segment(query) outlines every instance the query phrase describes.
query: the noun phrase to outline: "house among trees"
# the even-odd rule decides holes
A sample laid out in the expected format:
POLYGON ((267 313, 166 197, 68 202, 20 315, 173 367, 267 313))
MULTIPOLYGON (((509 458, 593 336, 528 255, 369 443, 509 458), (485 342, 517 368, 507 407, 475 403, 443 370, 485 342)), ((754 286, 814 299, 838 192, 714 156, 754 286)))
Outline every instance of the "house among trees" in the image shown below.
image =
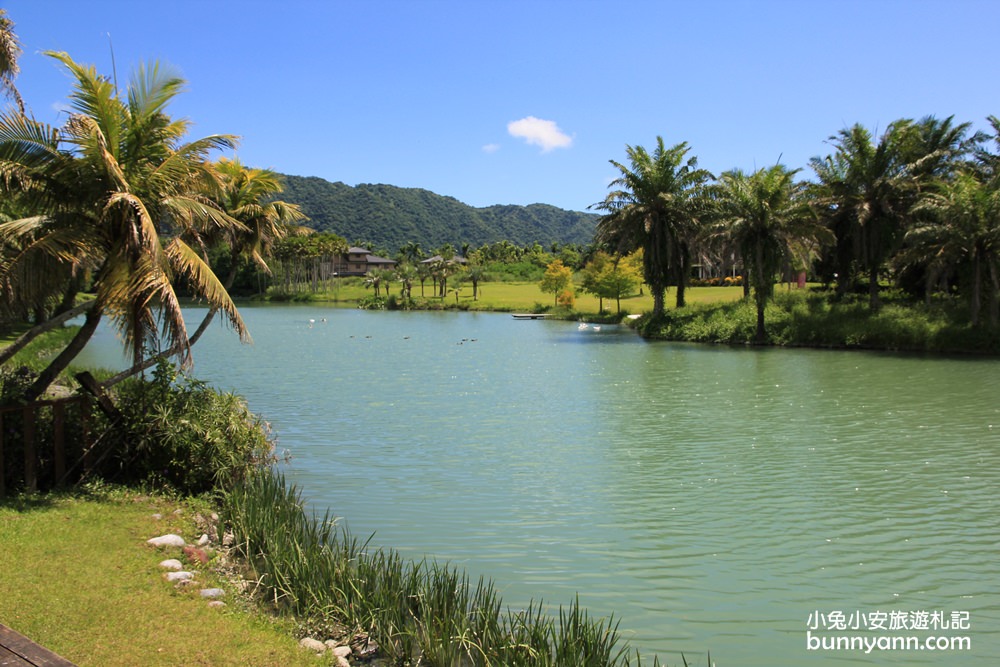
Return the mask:
POLYGON ((468 264, 468 260, 464 256, 456 255, 446 261, 442 255, 438 254, 421 261, 420 264, 428 266, 433 266, 438 263, 445 262, 452 264, 458 263, 463 265, 468 264))
POLYGON ((368 249, 357 247, 350 247, 345 254, 338 255, 335 260, 335 272, 341 276, 364 276, 367 272, 378 269, 393 269, 397 263, 393 260, 374 255, 368 249))

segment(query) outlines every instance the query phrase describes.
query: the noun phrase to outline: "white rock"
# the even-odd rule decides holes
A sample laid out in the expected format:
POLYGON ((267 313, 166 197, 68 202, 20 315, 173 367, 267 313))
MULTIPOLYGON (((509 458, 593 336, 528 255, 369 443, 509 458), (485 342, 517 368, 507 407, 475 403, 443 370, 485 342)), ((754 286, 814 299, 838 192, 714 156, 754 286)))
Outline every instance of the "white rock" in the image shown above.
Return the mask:
POLYGON ((307 637, 300 640, 299 644, 302 648, 316 652, 318 654, 322 654, 327 650, 327 646, 322 642, 313 638, 307 637))
POLYGON ((346 657, 340 656, 336 656, 336 663, 337 667, 351 667, 350 663, 346 657))
POLYGON ((220 588, 209 588, 207 589, 202 589, 200 592, 201 597, 206 598, 217 598, 225 596, 225 591, 220 588))
POLYGON ((198 546, 203 547, 209 544, 209 536, 206 534, 202 534, 198 540, 197 543, 198 546))
POLYGON ((182 547, 186 544, 183 538, 175 534, 166 534, 147 540, 147 544, 158 547, 168 547, 166 546, 182 547))
POLYGON ((175 559, 168 559, 160 562, 158 566, 164 569, 173 570, 177 571, 182 570, 183 566, 179 560, 175 559))
POLYGON ((174 572, 169 572, 164 575, 167 581, 175 582, 180 581, 189 580, 194 578, 194 573, 189 571, 178 571, 174 572))
POLYGON ((160 520, 163 518, 161 513, 155 513, 151 515, 154 520, 160 520))
POLYGON ((350 646, 338 646, 333 649, 333 654, 338 657, 342 658, 346 658, 352 654, 352 650, 350 646))
POLYGON ((212 600, 207 603, 208 607, 214 608, 218 608, 225 607, 226 603, 220 600, 212 600))

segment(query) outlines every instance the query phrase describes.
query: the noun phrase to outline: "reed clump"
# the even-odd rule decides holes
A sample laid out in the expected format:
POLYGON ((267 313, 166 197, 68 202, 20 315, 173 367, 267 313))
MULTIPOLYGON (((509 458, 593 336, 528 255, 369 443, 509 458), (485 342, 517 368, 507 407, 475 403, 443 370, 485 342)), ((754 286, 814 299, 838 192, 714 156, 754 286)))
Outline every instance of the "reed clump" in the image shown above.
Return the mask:
POLYGON ((256 594, 279 612, 307 620, 313 627, 340 628, 341 637, 350 636, 383 664, 452 667, 505 666, 572 667, 605 667, 641 664, 641 657, 621 639, 615 618, 591 618, 576 600, 551 615, 541 602, 532 601, 523 609, 506 609, 492 581, 483 577, 473 582, 463 570, 433 561, 408 562, 393 550, 375 549, 335 523, 328 511, 321 516, 306 510, 298 488, 287 484, 281 473, 266 469, 236 483, 223 499, 223 525, 232 533, 233 545, 256 584, 256 594))

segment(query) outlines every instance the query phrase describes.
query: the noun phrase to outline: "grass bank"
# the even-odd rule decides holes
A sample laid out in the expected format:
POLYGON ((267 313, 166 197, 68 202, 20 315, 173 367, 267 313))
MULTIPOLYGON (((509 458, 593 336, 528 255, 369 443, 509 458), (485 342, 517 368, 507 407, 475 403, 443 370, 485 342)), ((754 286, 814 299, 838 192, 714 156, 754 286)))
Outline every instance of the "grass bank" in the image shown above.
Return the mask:
MULTIPOLYGON (((433 289, 429 283, 422 292, 419 285, 414 286, 412 296, 418 308, 474 310, 504 312, 531 312, 550 309, 555 307, 553 295, 541 291, 537 282, 516 282, 499 281, 481 283, 474 299, 471 283, 463 283, 457 295, 450 291, 444 296, 432 296, 433 289)), ((267 299, 345 304, 353 306, 373 296, 373 291, 354 279, 347 279, 339 288, 286 296, 271 294, 267 299)), ((689 287, 686 291, 686 300, 693 304, 733 301, 742 297, 742 287, 689 287)), ((572 311, 581 317, 598 316, 602 305, 605 312, 616 312, 618 306, 614 300, 604 299, 602 303, 597 297, 577 290, 572 311)), ((653 309, 653 300, 647 291, 621 299, 622 313, 640 313, 653 309)), ((668 290, 667 297, 668 303, 674 298, 673 290, 668 290)), ((394 285, 390 293, 398 297, 399 289, 394 285)))
MULTIPOLYGON (((193 518, 199 505, 122 490, 15 497, 0 501, 0 621, 82 667, 209 665, 328 665, 297 647, 290 623, 278 623, 239 605, 231 596, 225 609, 212 609, 193 591, 180 591, 164 580, 159 561, 177 556, 144 545, 148 537, 173 531, 190 540, 199 534, 193 518)), ((203 584, 218 583, 207 569, 198 575, 203 584)))

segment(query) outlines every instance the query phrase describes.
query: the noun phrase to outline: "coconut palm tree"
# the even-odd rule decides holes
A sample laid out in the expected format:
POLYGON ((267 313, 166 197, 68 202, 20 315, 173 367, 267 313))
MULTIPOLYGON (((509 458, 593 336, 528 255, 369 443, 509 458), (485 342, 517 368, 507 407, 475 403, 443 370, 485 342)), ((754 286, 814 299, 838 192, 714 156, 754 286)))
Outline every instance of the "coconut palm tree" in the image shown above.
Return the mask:
POLYGON ((14 80, 19 72, 17 60, 22 51, 20 43, 14 31, 14 23, 8 17, 5 9, 0 8, 0 90, 8 97, 13 100, 19 111, 23 114, 24 110, 23 102, 14 84, 14 80))
POLYGON ((707 208, 702 186, 713 177, 708 171, 698 168, 696 157, 687 157, 689 150, 686 141, 666 149, 660 136, 652 155, 640 146, 626 146, 629 165, 610 160, 621 174, 610 185, 614 190, 602 201, 590 207, 606 212, 597 225, 597 243, 604 243, 624 255, 642 247, 644 251, 643 275, 654 297, 654 316, 661 316, 664 310, 664 293, 668 285, 673 284, 677 287, 676 307, 683 307, 685 288, 691 266, 691 245, 707 208))
MULTIPOLYGON (((296 224, 307 219, 298 205, 274 199, 283 189, 283 182, 280 175, 270 170, 246 167, 237 159, 220 159, 215 166, 219 179, 218 186, 209 197, 219 208, 242 225, 224 227, 212 226, 192 241, 211 245, 222 243, 230 248, 229 271, 222 284, 227 293, 234 282, 242 261, 250 261, 267 274, 271 272, 265 258, 269 255, 274 243, 292 232, 296 224)), ((130 368, 102 382, 104 388, 154 366, 160 358, 173 356, 194 345, 209 327, 219 309, 219 305, 212 305, 193 334, 184 342, 176 344, 170 349, 145 360, 139 361, 130 368)))
POLYGON ((765 319, 765 306, 772 296, 775 282, 778 272, 800 242, 813 239, 828 233, 817 221, 810 206, 803 196, 804 186, 793 179, 799 170, 790 170, 779 164, 769 168, 763 168, 749 175, 739 169, 723 173, 711 190, 716 206, 716 221, 710 228, 710 236, 716 239, 723 239, 737 249, 743 260, 746 280, 752 286, 757 313, 756 341, 766 342, 765 319))
POLYGON ((201 231, 213 225, 221 229, 242 226, 215 205, 204 193, 218 181, 208 155, 214 150, 236 147, 235 137, 219 134, 184 143, 189 122, 169 118, 165 108, 181 91, 185 82, 155 63, 136 69, 122 98, 108 78, 99 76, 93 67, 77 64, 65 53, 48 52, 69 71, 75 83, 70 97, 71 115, 59 130, 22 116, 0 115, 0 172, 6 176, 1 186, 36 215, 0 225, 0 239, 25 244, 26 251, 0 271, 14 276, 20 262, 32 261, 32 270, 43 271, 53 264, 69 261, 93 266, 95 299, 77 335, 40 375, 26 393, 28 401, 38 397, 83 348, 105 314, 114 322, 132 360, 142 359, 147 351, 180 344, 188 363, 187 334, 173 280, 182 276, 197 295, 223 311, 242 339, 249 337, 233 301, 198 251, 201 231))

